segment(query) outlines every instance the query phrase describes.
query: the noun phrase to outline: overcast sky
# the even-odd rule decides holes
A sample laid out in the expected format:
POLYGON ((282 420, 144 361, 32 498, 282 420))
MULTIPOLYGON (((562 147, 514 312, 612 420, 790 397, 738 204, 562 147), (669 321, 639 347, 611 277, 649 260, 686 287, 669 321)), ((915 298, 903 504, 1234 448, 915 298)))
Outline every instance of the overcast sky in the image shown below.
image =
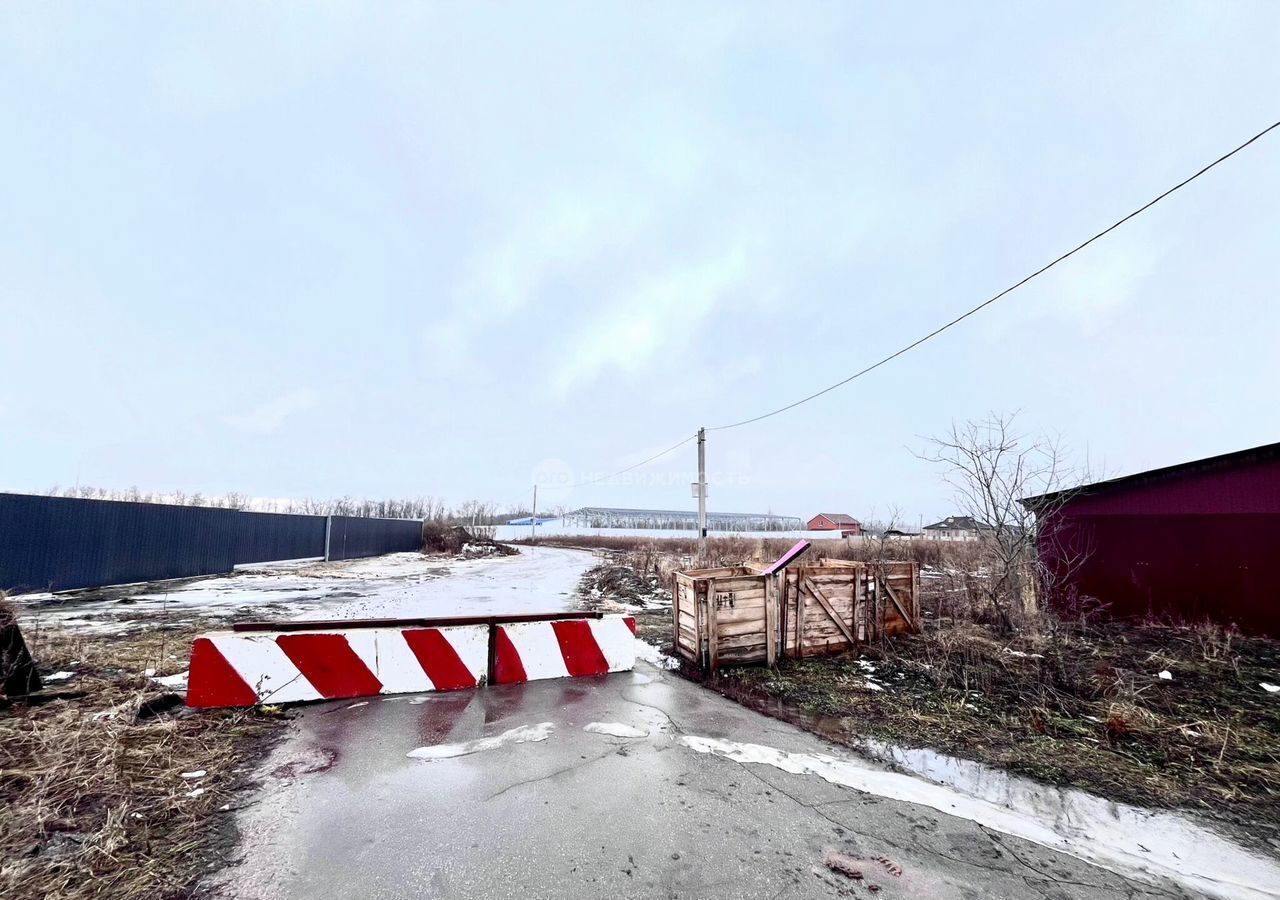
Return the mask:
MULTIPOLYGON (((691 508, 692 443, 628 482, 552 491, 550 483, 609 474, 707 426, 764 412, 839 379, 994 294, 1280 117, 1280 3, 1153 3, 1041 4, 156 4, 140 7, 8 3, 0 15, 0 334, 0 487, 31 492, 75 484, 276 496, 417 496, 518 502, 541 476, 544 503, 691 508)), ((952 421, 1020 408, 1023 429, 1059 432, 1080 456, 1117 474, 1276 441, 1280 364, 1280 133, 1273 134, 1131 224, 943 337, 833 394, 760 424, 711 435, 712 510, 872 515, 896 504, 915 522, 952 511, 939 471, 912 454, 952 421)))

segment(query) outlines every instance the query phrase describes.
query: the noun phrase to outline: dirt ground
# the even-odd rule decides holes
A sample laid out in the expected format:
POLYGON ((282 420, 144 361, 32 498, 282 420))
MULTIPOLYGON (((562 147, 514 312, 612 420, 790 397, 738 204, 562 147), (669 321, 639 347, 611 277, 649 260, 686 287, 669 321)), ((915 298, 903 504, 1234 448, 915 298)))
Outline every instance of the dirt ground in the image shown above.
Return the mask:
MULTIPOLYGON (((948 622, 837 657, 784 662, 777 668, 732 668, 709 680, 685 666, 685 674, 742 703, 855 748, 869 739, 903 747, 922 747, 996 766, 1055 785, 1072 786, 1115 800, 1141 806, 1185 809, 1217 821, 1249 844, 1280 855, 1280 694, 1262 686, 1280 684, 1280 641, 1246 638, 1214 626, 1186 627, 1135 623, 1063 626, 1006 639, 981 624, 948 622)), ((669 593, 635 572, 629 557, 617 554, 585 576, 584 593, 601 603, 636 611, 639 636, 672 655, 669 593), (654 587, 666 604, 652 602, 654 587)))
POLYGON ((671 597, 669 589, 657 574, 643 574, 619 554, 605 551, 601 555, 603 561, 585 574, 579 587, 579 593, 586 607, 612 613, 623 612, 635 618, 637 638, 664 650, 670 657, 675 655, 671 645, 672 638, 671 597))

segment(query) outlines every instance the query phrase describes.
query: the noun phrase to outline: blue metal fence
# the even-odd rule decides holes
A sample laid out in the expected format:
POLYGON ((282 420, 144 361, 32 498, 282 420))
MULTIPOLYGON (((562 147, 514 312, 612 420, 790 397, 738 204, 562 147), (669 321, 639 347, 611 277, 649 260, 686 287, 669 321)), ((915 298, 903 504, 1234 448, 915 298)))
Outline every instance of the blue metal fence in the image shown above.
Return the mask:
POLYGON ((422 549, 422 522, 417 520, 377 519, 360 517, 332 516, 328 545, 328 559, 341 560, 422 549))
POLYGON ((240 564, 325 556, 326 516, 241 512, 237 520, 235 562, 240 564))
POLYGON ((55 591, 176 578, 229 573, 236 564, 327 556, 332 559, 347 559, 422 549, 422 521, 258 513, 215 508, 0 493, 0 589, 12 592, 55 591))

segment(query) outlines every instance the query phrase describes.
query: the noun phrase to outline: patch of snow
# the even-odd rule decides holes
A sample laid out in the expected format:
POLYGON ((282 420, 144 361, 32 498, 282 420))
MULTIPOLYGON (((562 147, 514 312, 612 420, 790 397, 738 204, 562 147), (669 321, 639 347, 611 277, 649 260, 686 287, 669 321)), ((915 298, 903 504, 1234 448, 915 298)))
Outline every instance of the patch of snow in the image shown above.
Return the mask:
POLYGON ((636 657, 645 661, 661 669, 670 670, 678 669, 680 665, 680 660, 666 655, 657 647, 637 638, 635 642, 636 657))
POLYGON ((93 714, 92 721, 97 721, 105 719, 115 719, 118 714, 116 710, 105 710, 93 714))
POLYGON ((864 686, 865 688, 874 692, 880 692, 885 690, 884 686, 877 683, 869 678, 864 679, 864 686))
POLYGON ((208 771, 202 769, 193 771, 180 773, 180 777, 184 779, 195 779, 205 777, 208 771))
POLYGON ((607 735, 624 738, 640 738, 649 736, 648 731, 621 723, 592 722, 582 728, 587 732, 607 735))
POLYGON ((1280 685, 1276 685, 1265 682, 1261 682, 1260 685, 1267 693, 1275 693, 1280 692, 1280 685))
POLYGON ((544 722, 536 725, 513 728, 496 736, 458 743, 419 747, 406 754, 410 758, 429 760, 447 759, 495 749, 510 743, 541 742, 548 738, 554 727, 553 722, 544 722))
POLYGON ((156 673, 156 669, 150 667, 145 669, 143 673, 144 677, 150 678, 154 677, 156 673))
POLYGON ((347 709, 352 709, 368 705, 368 701, 362 701, 360 702, 354 703, 345 708, 347 709))
POLYGON ((1017 658, 1043 658, 1043 654, 1035 653, 1029 653, 1022 651, 1014 650, 1008 647, 1003 648, 1004 653, 1017 658))
POLYGON ((855 662, 865 673, 875 673, 877 670, 874 664, 867 660, 860 659, 855 662))
POLYGON ((172 675, 154 678, 151 679, 156 683, 166 687, 186 689, 189 676, 189 670, 172 675))
POLYGON ((1199 892, 1225 900, 1275 900, 1280 879, 1280 863, 1255 854, 1210 831, 1172 813, 1140 809, 1116 803, 1079 791, 1042 785, 977 764, 925 751, 893 751, 892 761, 913 768, 922 776, 890 771, 864 760, 813 753, 794 753, 767 746, 696 736, 679 736, 677 742, 695 752, 720 756, 737 762, 767 765, 792 774, 819 777, 833 784, 898 801, 918 804, 1079 858, 1115 872, 1150 883, 1159 878, 1171 878, 1199 892), (1141 843, 1151 833, 1162 837, 1148 846, 1141 843))
POLYGON ((49 682, 65 681, 75 676, 76 672, 64 671, 60 671, 47 676, 42 680, 49 682))
POLYGON ((1173 674, 1168 670, 1161 670, 1156 677, 1162 680, 1170 681, 1173 680, 1173 674))
POLYGON ((205 788, 199 787, 189 792, 185 796, 191 798, 195 798, 200 796, 205 792, 205 788))

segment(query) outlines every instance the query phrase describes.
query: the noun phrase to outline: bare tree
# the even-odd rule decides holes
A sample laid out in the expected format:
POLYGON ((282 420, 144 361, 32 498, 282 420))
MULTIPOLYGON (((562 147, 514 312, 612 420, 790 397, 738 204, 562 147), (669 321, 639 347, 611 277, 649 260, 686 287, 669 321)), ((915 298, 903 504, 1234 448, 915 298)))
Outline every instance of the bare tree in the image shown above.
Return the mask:
POLYGON ((1036 590, 1063 573, 1060 566, 1049 567, 1037 554, 1037 514, 1043 522, 1072 497, 1072 489, 1087 480, 1086 472, 1067 466, 1061 440, 1042 435, 1028 436, 1015 432, 1016 414, 991 414, 980 420, 952 425, 948 433, 929 439, 930 447, 920 457, 945 467, 945 479, 954 487, 958 513, 975 519, 979 530, 978 577, 972 581, 979 597, 989 607, 1002 631, 1010 631, 1024 620, 1036 603, 1036 590), (1020 501, 1030 497, 1047 497, 1034 508, 1020 501))

